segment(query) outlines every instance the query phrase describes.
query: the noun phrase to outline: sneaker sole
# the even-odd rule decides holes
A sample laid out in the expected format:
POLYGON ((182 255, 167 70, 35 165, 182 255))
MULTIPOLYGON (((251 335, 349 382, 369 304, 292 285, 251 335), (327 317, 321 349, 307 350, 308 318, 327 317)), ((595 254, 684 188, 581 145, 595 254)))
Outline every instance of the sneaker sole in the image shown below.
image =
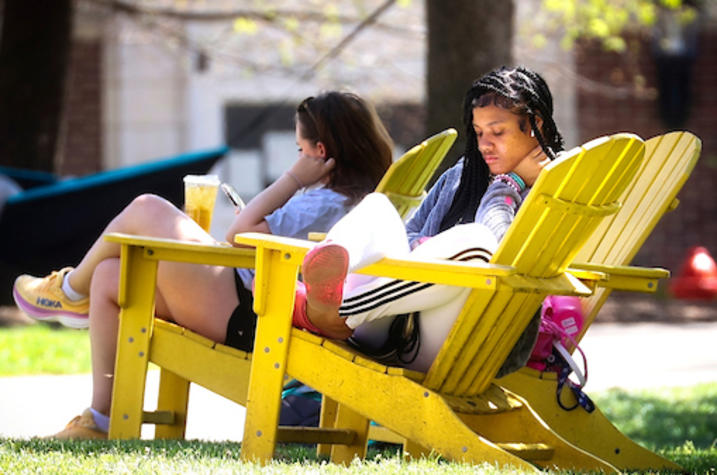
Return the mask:
POLYGON ((37 307, 28 302, 18 293, 16 289, 13 289, 13 295, 15 302, 20 309, 30 317, 36 320, 46 322, 58 322, 64 326, 75 329, 89 328, 89 320, 87 315, 70 312, 62 312, 55 310, 50 310, 37 307))
MULTIPOLYGON (((311 282, 312 303, 319 303, 323 306, 339 307, 342 301, 343 286, 348 270, 348 253, 343 247, 335 245, 329 245, 322 248, 316 254, 308 256, 302 269, 302 273, 304 277, 304 282, 311 282)), ((309 293, 307 283, 307 299, 309 293)))

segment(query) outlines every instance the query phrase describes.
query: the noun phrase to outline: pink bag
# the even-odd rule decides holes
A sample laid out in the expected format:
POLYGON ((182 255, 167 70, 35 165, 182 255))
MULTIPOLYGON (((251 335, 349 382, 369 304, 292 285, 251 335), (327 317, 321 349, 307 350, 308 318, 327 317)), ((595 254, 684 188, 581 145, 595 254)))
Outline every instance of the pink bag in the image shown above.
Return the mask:
MULTIPOLYGON (((542 371, 548 370, 553 362, 553 348, 562 353, 570 354, 568 349, 577 347, 574 339, 583 327, 584 319, 579 298, 568 296, 547 296, 543 303, 539 333, 536 343, 527 364, 531 368, 542 371)), ((584 380, 580 371, 576 372, 580 380, 584 380)))
POLYGON ((529 359, 527 366, 540 371, 548 371, 557 373, 556 397, 558 405, 565 410, 572 410, 579 406, 591 413, 594 409, 594 404, 582 390, 587 380, 587 363, 585 355, 577 344, 575 339, 584 325, 584 318, 579 298, 567 296, 547 296, 543 303, 538 339, 529 359), (577 402, 568 408, 561 400, 561 391, 565 385, 574 393, 577 402), (570 349, 576 348, 582 356, 584 372, 580 369, 572 357, 570 349), (571 373, 575 374, 580 382, 576 383, 569 379, 571 373))

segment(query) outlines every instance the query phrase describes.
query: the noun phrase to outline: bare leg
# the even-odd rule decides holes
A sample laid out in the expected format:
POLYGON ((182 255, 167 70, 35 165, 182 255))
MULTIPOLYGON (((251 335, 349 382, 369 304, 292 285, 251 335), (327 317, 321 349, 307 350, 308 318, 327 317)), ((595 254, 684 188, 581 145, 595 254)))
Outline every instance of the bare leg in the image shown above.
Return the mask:
MULTIPOLYGON (((218 342, 225 341, 228 320, 238 302, 234 281, 234 268, 166 262, 159 262, 156 308, 157 315, 174 321, 218 342)), ((92 359, 93 389, 92 408, 107 415, 110 409, 117 339, 119 307, 117 303, 117 293, 119 282, 119 258, 109 258, 96 265, 91 285, 90 314, 90 335, 92 359)))
POLYGON ((91 287, 92 296, 89 315, 90 323, 89 330, 91 349, 93 390, 91 407, 103 414, 108 415, 110 407, 118 327, 118 318, 119 308, 116 303, 119 271, 119 259, 115 258, 106 260, 97 265, 91 287))
POLYGON ((89 294, 92 275, 95 269, 100 262, 108 258, 119 257, 119 244, 104 241, 104 234, 114 232, 209 243, 217 242, 190 218, 168 201, 156 195, 145 194, 136 198, 108 224, 103 233, 88 251, 69 277, 70 284, 78 293, 89 294))

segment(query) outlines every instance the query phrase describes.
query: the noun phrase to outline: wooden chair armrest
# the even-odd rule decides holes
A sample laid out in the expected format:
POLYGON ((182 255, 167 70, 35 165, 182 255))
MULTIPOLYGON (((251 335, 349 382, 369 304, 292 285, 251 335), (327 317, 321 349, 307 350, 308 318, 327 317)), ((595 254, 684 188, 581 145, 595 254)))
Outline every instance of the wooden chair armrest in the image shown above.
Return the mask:
POLYGON ((254 267, 256 251, 252 248, 242 248, 234 247, 228 244, 220 244, 210 245, 193 242, 116 233, 110 233, 104 236, 106 241, 113 242, 128 246, 144 248, 145 257, 156 260, 174 261, 249 268, 254 267))
POLYGON ((661 268, 652 268, 629 266, 618 266, 584 263, 573 263, 568 270, 569 272, 582 280, 591 280, 598 286, 620 290, 652 293, 657 290, 657 281, 661 279, 667 278, 671 275, 668 270, 661 268))
MULTIPOLYGON (((574 295, 589 295, 591 291, 573 277, 563 274, 547 279, 530 277, 519 275, 513 267, 493 264, 446 261, 439 259, 418 259, 410 257, 402 258, 384 258, 377 262, 357 270, 356 273, 412 281, 486 289, 494 289, 499 283, 510 287, 535 290, 548 289, 555 293, 574 295)), ((314 243, 304 240, 257 233, 243 233, 235 236, 236 242, 253 246, 283 252, 288 259, 302 259, 314 243)))
POLYGON ((317 242, 321 241, 325 239, 327 235, 327 233, 319 232, 309 232, 308 235, 308 240, 317 242))

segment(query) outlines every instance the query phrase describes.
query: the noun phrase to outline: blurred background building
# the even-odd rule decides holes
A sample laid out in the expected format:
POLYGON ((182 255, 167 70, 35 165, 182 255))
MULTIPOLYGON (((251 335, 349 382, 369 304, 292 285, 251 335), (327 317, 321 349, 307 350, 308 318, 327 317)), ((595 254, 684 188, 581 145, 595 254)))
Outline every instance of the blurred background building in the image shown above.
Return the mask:
MULTIPOLYGON (((238 13, 247 2, 204 2, 77 0, 75 7, 62 139, 56 165, 59 175, 81 175, 228 143, 232 152, 215 168, 224 180, 233 184, 249 200, 295 159, 293 108, 303 98, 327 89, 350 88, 375 102, 396 143, 397 154, 438 130, 426 130, 426 14, 424 1, 397 2, 363 29, 356 25, 380 2, 273 2, 282 11, 322 11, 322 18, 303 17, 299 23, 289 14, 278 24, 238 13), (345 45, 340 44, 352 30, 357 34, 345 45)), ((681 206, 663 219, 636 259, 636 264, 661 265, 676 270, 688 247, 700 244, 717 254, 717 87, 717 2, 702 2, 698 21, 686 26, 664 17, 651 29, 625 32, 626 50, 620 53, 606 51, 597 41, 581 40, 568 50, 560 45, 560 34, 544 31, 545 43, 536 45, 536 35, 543 27, 534 13, 540 8, 540 0, 516 1, 513 52, 514 63, 527 65, 543 73, 554 90, 557 121, 570 147, 601 135, 630 130, 644 138, 676 129, 689 129, 703 140, 702 158, 680 196, 681 206)), ((460 130, 460 104, 456 103, 455 126, 460 130)), ((461 152, 454 148, 447 159, 455 160, 461 152)), ((465 77, 466 89, 474 77, 465 77)))

